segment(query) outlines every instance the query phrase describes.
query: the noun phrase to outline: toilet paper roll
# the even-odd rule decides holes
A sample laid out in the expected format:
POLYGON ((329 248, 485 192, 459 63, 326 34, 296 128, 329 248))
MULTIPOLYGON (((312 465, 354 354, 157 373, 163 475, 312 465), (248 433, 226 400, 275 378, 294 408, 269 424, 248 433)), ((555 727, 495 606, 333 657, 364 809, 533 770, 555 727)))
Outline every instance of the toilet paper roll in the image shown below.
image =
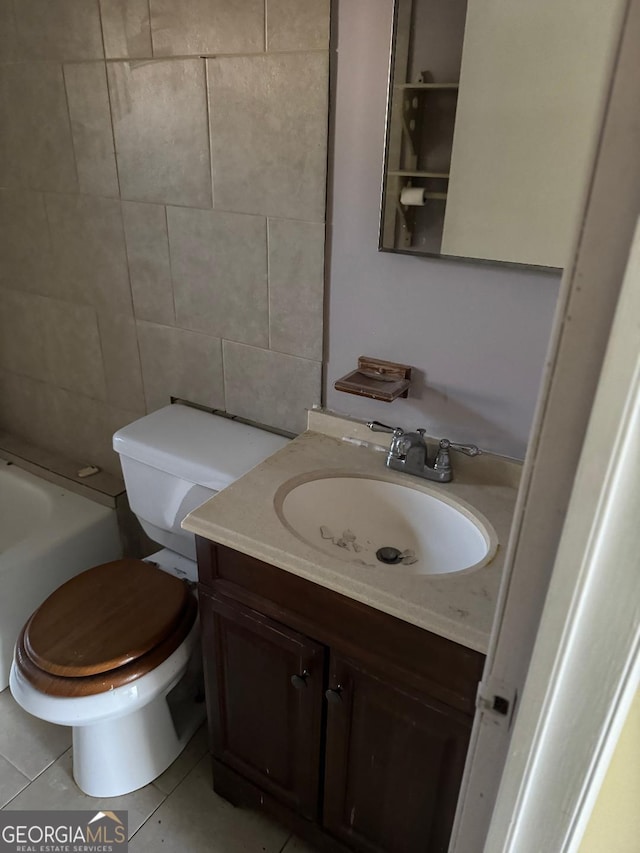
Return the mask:
POLYGON ((425 204, 426 191, 424 188, 414 187, 405 187, 401 190, 400 199, 401 204, 408 206, 421 206, 425 204))

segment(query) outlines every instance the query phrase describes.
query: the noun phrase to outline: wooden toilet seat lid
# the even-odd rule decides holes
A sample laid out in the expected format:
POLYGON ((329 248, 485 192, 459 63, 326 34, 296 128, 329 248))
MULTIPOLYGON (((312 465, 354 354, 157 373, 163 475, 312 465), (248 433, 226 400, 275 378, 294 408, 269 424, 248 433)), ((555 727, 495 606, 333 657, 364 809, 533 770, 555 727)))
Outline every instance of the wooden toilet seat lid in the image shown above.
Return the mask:
POLYGON ((30 658, 40 669, 53 675, 78 678, 107 672, 134 661, 148 653, 174 632, 184 616, 191 594, 185 582, 139 559, 121 559, 92 568, 74 577, 52 593, 32 616, 24 631, 24 647, 30 658))

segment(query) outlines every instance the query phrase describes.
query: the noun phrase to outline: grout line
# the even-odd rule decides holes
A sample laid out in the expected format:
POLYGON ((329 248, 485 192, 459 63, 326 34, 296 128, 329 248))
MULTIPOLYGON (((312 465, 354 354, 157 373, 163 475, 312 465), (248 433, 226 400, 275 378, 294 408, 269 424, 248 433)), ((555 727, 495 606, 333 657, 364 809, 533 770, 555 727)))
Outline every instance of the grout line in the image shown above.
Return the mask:
POLYGON ((224 411, 227 411, 227 384, 225 366, 225 339, 221 337, 220 339, 221 351, 221 358, 222 380, 223 402, 223 407, 224 411))
POLYGON ((27 781, 29 782, 21 789, 9 799, 0 807, 0 811, 7 809, 16 798, 21 794, 28 790, 28 789, 32 783, 31 781, 27 781))
MULTIPOLYGON (((118 205, 118 214, 121 230, 122 246, 124 249, 124 256, 126 265, 129 299, 129 305, 131 313, 131 317, 135 318, 135 306, 133 300, 133 293, 131 283, 131 277, 127 245, 126 232, 125 228, 122 201, 121 199, 117 199, 118 205)), ((109 311, 108 313, 115 315, 121 314, 124 312, 118 311, 109 311)))
POLYGON ((264 0, 264 52, 267 53, 268 49, 268 0, 264 0))
POLYGON ((100 316, 96 307, 92 307, 98 340, 98 345, 100 353, 100 359, 102 371, 102 377, 104 382, 105 396, 104 402, 108 405, 116 405, 111 399, 105 361, 103 341, 103 329, 100 322, 100 316))
POLYGON ((154 41, 153 34, 152 19, 151 4, 151 0, 147 0, 148 16, 149 35, 151 52, 151 57, 155 59, 154 41))
POLYGON ((271 331, 272 327, 271 320, 271 287, 270 248, 271 231, 270 226, 270 218, 266 217, 266 258, 267 280, 267 317, 268 345, 268 349, 272 350, 272 336, 271 331))
MULTIPOLYGON (((65 64, 93 63, 97 62, 118 63, 125 63, 160 62, 205 59, 226 59, 281 56, 308 54, 325 54, 329 52, 328 48, 311 48, 307 49, 277 50, 268 52, 264 51, 234 52, 229 53, 217 52, 201 52, 193 54, 158 55, 134 57, 130 56, 66 60, 65 64)), ((53 60, 37 60, 29 60, 35 63, 53 62, 53 60)))
MULTIPOLYGON (((102 48, 104 57, 103 62, 104 80, 106 89, 110 130, 113 149, 114 168, 115 168, 117 188, 117 199, 121 201, 121 186, 114 125, 111 92, 106 62, 107 54, 104 33, 104 28, 102 12, 102 0, 97 0, 98 12, 98 17, 100 25, 102 48)), ((133 300, 131 286, 130 275, 128 271, 130 297, 133 311, 133 300)), ((126 251, 126 240, 125 242, 125 253, 126 251)), ((124 225, 122 222, 124 232, 124 225)))
POLYGON ((60 68, 62 79, 66 105, 69 131, 74 164, 74 168, 76 177, 76 182, 78 193, 81 187, 77 158, 76 147, 74 136, 69 99, 68 89, 64 63, 60 63, 60 68))
POLYGON ((103 57, 106 61, 106 48, 104 36, 104 31, 102 11, 102 0, 95 0, 97 8, 98 14, 98 19, 100 27, 101 40, 103 57))
POLYGON ((171 245, 169 237, 169 229, 168 206, 164 205, 164 215, 166 234, 167 251, 169 262, 169 269, 173 311, 173 326, 178 328, 175 295, 174 279, 172 261, 171 245))
POLYGON ((323 360, 288 352, 282 350, 270 349, 268 347, 232 338, 222 334, 215 334, 186 326, 172 326, 155 321, 147 320, 143 318, 136 318, 136 324, 139 324, 178 331, 207 338, 211 340, 219 340, 224 344, 225 342, 249 348, 258 350, 265 353, 271 353, 285 358, 289 358, 321 365, 323 360))
POLYGON ((154 810, 149 814, 132 835, 127 839, 129 844, 133 839, 143 828, 146 824, 157 812, 165 803, 170 795, 163 793, 153 782, 148 784, 152 785, 158 791, 163 794, 163 798, 154 810))
POLYGON ((293 833, 285 840, 284 844, 278 853, 284 853, 284 852, 290 841, 292 841, 295 837, 293 833))
POLYGON ((102 55, 103 59, 107 59, 107 49, 104 42, 104 25, 102 22, 102 0, 94 0, 98 11, 98 22, 100 25, 100 43, 102 46, 102 55))
POLYGON ((117 148, 113 112, 113 106, 111 88, 106 61, 104 62, 104 75, 106 90, 109 115, 109 119, 113 149, 114 166, 115 168, 118 191, 117 198, 122 201, 122 193, 117 148))
MULTIPOLYGON (((124 412, 133 412, 120 406, 108 402, 107 400, 90 396, 87 392, 78 390, 61 384, 53 378, 47 378, 35 377, 26 373, 4 367, 0 367, 0 371, 12 376, 50 388, 60 390, 73 397, 77 397, 97 404, 106 405, 124 412)), ((64 456, 68 459, 72 458, 62 451, 49 448, 49 452, 64 456)), ((104 473, 114 476, 113 473, 105 470, 104 473)))
POLYGON ((214 177, 213 158, 212 129, 210 103, 211 92, 210 89, 209 64, 205 58, 202 58, 204 66, 205 98, 205 109, 207 124, 207 138, 209 154, 210 186, 211 190, 211 208, 215 208, 215 194, 214 177))
POLYGON ((72 750, 72 746, 68 746, 57 758, 53 760, 37 774, 34 779, 29 779, 24 772, 13 763, 10 759, 3 755, 2 757, 18 771, 23 776, 29 780, 27 784, 4 804, 0 810, 3 810, 21 794, 23 793, 57 762, 65 755, 72 750))
MULTIPOLYGON (((0 756, 8 763, 27 780, 27 785, 25 785, 25 788, 29 786, 35 780, 31 780, 25 773, 25 772, 18 767, 11 759, 4 755, 0 756)), ((40 773, 36 775, 36 779, 40 774, 45 771, 41 771, 40 773)), ((10 799, 14 799, 17 794, 16 794, 10 799)), ((7 801, 10 802, 11 800, 7 801)))
POLYGON ((145 413, 149 413, 150 409, 148 397, 147 384, 145 380, 145 374, 141 352, 140 344, 140 340, 138 332, 138 325, 140 321, 134 318, 135 333, 138 350, 138 355, 140 363, 140 370, 142 390, 144 409, 145 413))
POLYGON ((212 213, 228 213, 240 216, 252 216, 290 222, 300 222, 326 226, 325 219, 308 219, 296 217, 288 217, 262 212, 250 212, 225 208, 200 207, 192 205, 180 204, 174 202, 156 201, 140 198, 123 197, 78 191, 72 191, 52 190, 39 188, 17 187, 6 187, 0 186, 0 191, 37 193, 43 195, 70 197, 80 197, 92 199, 101 199, 120 202, 128 202, 189 210, 194 210, 212 213))

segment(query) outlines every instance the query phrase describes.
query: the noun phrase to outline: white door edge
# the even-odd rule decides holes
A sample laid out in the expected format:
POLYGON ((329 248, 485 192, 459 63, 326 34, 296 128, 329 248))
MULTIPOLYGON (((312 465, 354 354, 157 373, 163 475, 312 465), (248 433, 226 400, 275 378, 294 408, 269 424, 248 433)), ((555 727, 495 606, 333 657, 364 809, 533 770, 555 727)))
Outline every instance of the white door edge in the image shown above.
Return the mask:
POLYGON ((638 683, 640 667, 640 375, 640 226, 634 241, 550 585, 490 828, 484 850, 488 853, 537 853, 541 851, 576 852, 638 683))

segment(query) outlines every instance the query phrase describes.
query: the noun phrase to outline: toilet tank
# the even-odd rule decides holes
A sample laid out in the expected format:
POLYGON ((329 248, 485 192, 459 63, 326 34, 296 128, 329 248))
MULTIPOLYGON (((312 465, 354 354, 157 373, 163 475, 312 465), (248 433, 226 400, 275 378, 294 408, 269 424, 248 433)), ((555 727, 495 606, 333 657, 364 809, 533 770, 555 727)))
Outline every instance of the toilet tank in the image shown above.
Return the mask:
POLYGON ((180 404, 174 404, 154 412, 117 431, 113 438, 113 449, 119 454, 130 506, 147 534, 152 540, 195 561, 195 540, 193 535, 181 529, 180 524, 187 514, 286 444, 287 439, 264 430, 180 404))

